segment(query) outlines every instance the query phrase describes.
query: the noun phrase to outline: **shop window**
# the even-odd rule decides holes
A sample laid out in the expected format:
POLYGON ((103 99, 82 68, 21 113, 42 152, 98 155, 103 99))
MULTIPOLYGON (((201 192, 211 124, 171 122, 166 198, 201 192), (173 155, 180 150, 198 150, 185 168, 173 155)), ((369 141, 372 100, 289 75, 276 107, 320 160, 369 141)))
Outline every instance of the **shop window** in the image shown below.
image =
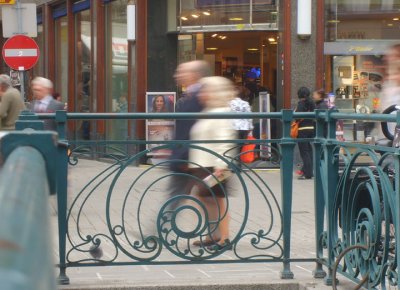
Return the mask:
MULTIPOLYGON (((106 86, 106 108, 107 112, 122 113, 130 111, 129 105, 128 92, 128 43, 126 38, 127 32, 127 17, 126 12, 128 0, 116 1, 111 2, 106 5, 106 65, 106 79, 108 80, 106 86)), ((124 120, 116 120, 107 123, 107 139, 124 140, 128 138, 128 122, 124 120)))
POLYGON ((399 15, 400 5, 400 1, 388 1, 380 0, 376 1, 366 0, 361 1, 357 0, 325 0, 326 30, 326 41, 330 41, 352 39, 370 40, 374 39, 378 40, 383 39, 400 39, 400 20, 399 15))
MULTIPOLYGON (((91 70, 91 52, 92 54, 91 45, 91 17, 90 10, 75 10, 74 16, 75 22, 75 91, 75 111, 80 112, 87 112, 96 111, 95 103, 91 94, 92 81, 91 70)), ((79 139, 90 139, 91 127, 89 121, 83 121, 78 124, 77 132, 79 139)))
MULTIPOLYGON (((326 87, 329 93, 329 102, 335 105, 336 109, 342 112, 351 113, 357 112, 365 114, 381 112, 385 108, 383 103, 385 68, 383 55, 339 55, 335 56, 326 56, 327 69, 326 73, 327 79, 326 87)), ((373 130, 373 124, 360 122, 355 124, 352 122, 344 122, 344 139, 350 141, 357 141, 364 142, 370 136, 378 135, 373 130)))
POLYGON ((215 26, 221 26, 230 27, 230 30, 257 29, 263 30, 268 29, 277 29, 277 1, 273 0, 188 0, 180 0, 178 3, 178 30, 199 31, 217 29, 215 26))
POLYGON ((66 15, 58 18, 54 20, 55 28, 55 75, 57 79, 53 80, 55 84, 55 89, 61 96, 63 102, 67 102, 68 88, 68 23, 66 15))

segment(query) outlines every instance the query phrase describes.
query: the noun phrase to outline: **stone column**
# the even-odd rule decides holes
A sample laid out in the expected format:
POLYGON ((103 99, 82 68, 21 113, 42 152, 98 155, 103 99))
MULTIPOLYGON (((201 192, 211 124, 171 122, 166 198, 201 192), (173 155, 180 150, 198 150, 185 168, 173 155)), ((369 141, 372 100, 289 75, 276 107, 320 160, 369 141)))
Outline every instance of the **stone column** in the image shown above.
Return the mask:
POLYGON ((316 66, 321 64, 316 64, 317 56, 317 27, 316 29, 317 21, 317 1, 321 0, 312 0, 312 32, 310 38, 306 39, 300 39, 297 34, 297 22, 298 16, 297 1, 292 1, 291 10, 291 84, 291 102, 292 106, 296 105, 298 100, 297 95, 297 90, 303 86, 307 87, 312 91, 321 88, 316 88, 316 66))

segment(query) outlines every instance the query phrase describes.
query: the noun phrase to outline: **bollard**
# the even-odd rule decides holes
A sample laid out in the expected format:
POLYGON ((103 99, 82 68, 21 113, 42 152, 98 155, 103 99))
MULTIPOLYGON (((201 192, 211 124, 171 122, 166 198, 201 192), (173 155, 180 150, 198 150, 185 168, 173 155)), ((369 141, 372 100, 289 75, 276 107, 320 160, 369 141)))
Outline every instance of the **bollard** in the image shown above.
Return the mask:
POLYGON ((24 146, 13 150, 9 155, 0 171, 0 273, 1 289, 14 290, 51 290, 56 289, 54 272, 53 253, 49 231, 50 227, 48 206, 49 188, 45 161, 41 153, 32 147, 24 146))

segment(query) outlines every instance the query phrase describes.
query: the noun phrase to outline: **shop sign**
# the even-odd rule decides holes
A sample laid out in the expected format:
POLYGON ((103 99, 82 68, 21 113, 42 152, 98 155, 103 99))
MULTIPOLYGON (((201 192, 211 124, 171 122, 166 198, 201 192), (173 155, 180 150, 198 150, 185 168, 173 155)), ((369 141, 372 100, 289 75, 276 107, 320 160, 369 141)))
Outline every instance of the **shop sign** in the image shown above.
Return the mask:
POLYGON ((15 0, 0 0, 0 5, 4 5, 2 4, 6 5, 10 5, 15 4, 15 0))
POLYGON ((397 42, 393 41, 385 40, 387 41, 346 41, 326 42, 324 45, 324 54, 327 55, 384 55, 390 46, 394 45, 397 42))

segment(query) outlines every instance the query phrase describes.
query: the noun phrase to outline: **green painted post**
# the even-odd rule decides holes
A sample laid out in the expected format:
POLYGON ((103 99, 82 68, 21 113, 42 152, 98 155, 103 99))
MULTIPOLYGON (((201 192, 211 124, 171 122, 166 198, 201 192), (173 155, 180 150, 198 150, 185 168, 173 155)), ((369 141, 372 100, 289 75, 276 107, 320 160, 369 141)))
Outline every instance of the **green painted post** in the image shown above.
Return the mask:
POLYGON ((1 289, 18 290, 51 290, 56 289, 53 260, 52 241, 49 231, 50 227, 48 207, 49 187, 43 155, 37 150, 32 147, 25 147, 21 146, 11 152, 6 161, 0 173, 0 279, 1 289))
POLYGON ((39 119, 38 115, 28 110, 23 110, 19 116, 18 120, 16 122, 16 130, 23 130, 29 128, 36 130, 43 130, 44 126, 44 122, 40 120, 39 119))
POLYGON ((59 139, 60 140, 65 140, 66 138, 65 134, 66 132, 67 113, 65 110, 58 110, 60 111, 56 111, 55 118, 55 119, 57 126, 57 131, 59 139))
POLYGON ((322 143, 325 137, 324 134, 324 129, 326 122, 324 118, 319 115, 327 111, 323 110, 316 110, 316 138, 313 144, 314 146, 314 156, 313 160, 314 164, 314 185, 315 219, 315 230, 316 252, 317 257, 316 267, 313 273, 313 278, 323 278, 326 276, 326 272, 322 269, 322 264, 319 260, 323 257, 323 250, 321 242, 321 238, 323 234, 324 216, 324 192, 323 187, 322 178, 324 178, 321 173, 321 163, 322 143))
POLYGON ((58 147, 57 182, 57 192, 58 214, 58 223, 59 245, 59 263, 60 271, 58 279, 58 283, 64 285, 69 284, 69 279, 66 273, 66 251, 67 219, 67 190, 68 168, 68 145, 61 143, 58 147))
POLYGON ((295 144, 294 140, 290 136, 290 127, 293 116, 293 110, 282 110, 282 128, 283 132, 280 146, 281 154, 281 165, 280 163, 281 173, 282 208, 283 222, 282 220, 283 231, 283 269, 280 274, 281 279, 293 279, 294 275, 290 268, 291 233, 292 198, 293 176, 293 156, 295 144))
POLYGON ((326 187, 324 199, 325 199, 325 207, 327 219, 327 241, 328 259, 328 263, 329 267, 328 274, 325 278, 325 284, 331 286, 332 284, 332 269, 335 262, 335 258, 333 252, 333 241, 332 237, 333 229, 333 225, 332 214, 334 210, 334 200, 336 192, 339 175, 339 161, 336 155, 336 145, 330 141, 336 139, 336 120, 331 117, 332 110, 327 112, 328 132, 328 136, 324 152, 324 157, 327 162, 325 162, 326 182, 326 187))

